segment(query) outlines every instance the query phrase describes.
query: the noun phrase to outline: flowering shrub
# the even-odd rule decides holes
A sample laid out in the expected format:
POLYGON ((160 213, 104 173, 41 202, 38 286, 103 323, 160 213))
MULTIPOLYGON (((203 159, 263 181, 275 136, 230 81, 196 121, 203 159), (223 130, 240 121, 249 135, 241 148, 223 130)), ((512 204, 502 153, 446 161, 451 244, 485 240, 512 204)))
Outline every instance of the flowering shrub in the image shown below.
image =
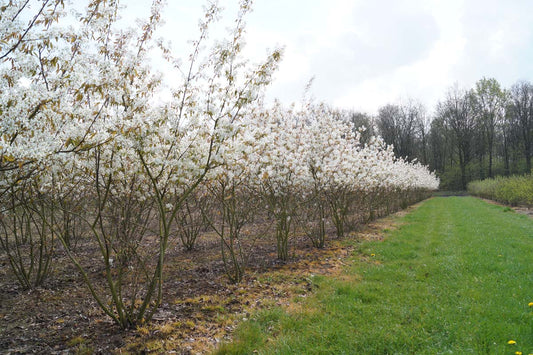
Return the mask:
MULTIPOLYGON (((350 124, 338 119, 338 112, 326 106, 308 103, 301 109, 285 108, 278 104, 268 108, 260 107, 239 119, 239 124, 231 140, 226 140, 221 147, 223 163, 212 172, 218 177, 219 186, 227 186, 231 180, 232 191, 238 187, 242 199, 257 201, 257 196, 261 196, 264 204, 275 224, 278 258, 284 260, 288 259, 288 239, 297 222, 317 247, 324 246, 326 220, 330 219, 340 237, 357 223, 353 217, 365 220, 363 209, 376 214, 387 213, 426 197, 425 193, 438 188, 438 179, 422 165, 394 158, 392 147, 386 146, 380 138, 372 138, 368 144, 360 144, 360 132, 355 132, 350 124), (384 208, 383 213, 377 210, 384 208)), ((231 197, 238 196, 232 192, 231 197)))
POLYGON ((0 130, 0 209, 1 245, 10 257, 13 270, 23 287, 30 288, 44 281, 59 242, 104 312, 123 328, 150 320, 162 301, 163 267, 169 242, 177 230, 186 248, 192 248, 200 230, 199 223, 214 230, 220 239, 222 260, 231 281, 241 280, 246 260, 242 230, 258 216, 274 221, 278 259, 289 258, 289 238, 294 228, 302 228, 317 247, 323 247, 329 219, 340 237, 359 222, 393 210, 424 197, 424 193, 438 187, 439 180, 423 166, 394 158, 392 148, 377 137, 363 145, 350 124, 341 120, 335 109, 307 102, 301 109, 262 105, 262 90, 270 81, 282 53, 274 49, 261 64, 250 66, 242 57, 244 16, 250 9, 249 1, 241 1, 241 10, 229 40, 217 41, 206 54, 202 49, 211 23, 217 19, 220 10, 215 4, 208 8, 186 66, 177 66, 184 79, 173 85, 171 101, 161 104, 155 100, 161 89, 161 75, 148 64, 153 48, 158 47, 172 63, 177 63, 170 51, 152 38, 160 20, 161 4, 155 0, 150 17, 139 32, 117 27, 118 3, 114 1, 91 0, 83 13, 71 15, 60 0, 44 2, 28 27, 19 15, 30 11, 25 1, 10 1, 8 6, 1 2, 0 33, 3 42, 0 52, 0 113, 3 121, 0 130), (79 238, 99 252, 101 257, 87 265, 82 260, 76 242, 79 238), (93 280, 87 268, 100 266, 104 280, 93 280), (79 25, 63 27, 62 19, 73 15, 79 25), (26 265, 42 265, 33 275, 26 265), (105 290, 95 287, 95 282, 104 282, 105 290), (31 253, 40 248, 41 254, 31 253))

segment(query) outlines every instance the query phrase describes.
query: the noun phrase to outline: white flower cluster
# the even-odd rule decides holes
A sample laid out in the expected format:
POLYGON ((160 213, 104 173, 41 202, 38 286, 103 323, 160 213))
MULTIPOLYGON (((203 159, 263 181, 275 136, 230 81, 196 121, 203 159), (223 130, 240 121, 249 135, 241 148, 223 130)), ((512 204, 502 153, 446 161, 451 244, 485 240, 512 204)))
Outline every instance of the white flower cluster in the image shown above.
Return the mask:
MULTIPOLYGON (((144 318, 144 311, 152 314, 161 302, 164 257, 183 206, 195 197, 198 212, 215 229, 217 223, 222 222, 221 238, 233 256, 242 226, 254 219, 250 215, 262 209, 277 221, 278 258, 287 259, 288 236, 297 219, 312 214, 298 213, 299 207, 318 210, 323 234, 325 217, 335 218, 339 236, 343 234, 346 215, 361 206, 373 215, 375 208, 412 202, 408 193, 437 189, 440 181, 422 165, 394 158, 392 147, 386 146, 379 137, 364 145, 360 144, 360 135, 333 110, 324 105, 305 104, 301 109, 276 104, 268 108, 262 105, 263 88, 270 83, 281 56, 280 50, 273 50, 263 63, 252 67, 242 56, 244 24, 243 15, 249 11, 250 0, 240 1, 241 12, 229 40, 217 42, 207 53, 203 52, 209 24, 217 19, 220 10, 214 1, 207 9, 191 54, 183 66, 161 43, 152 39, 159 20, 161 1, 154 1, 151 15, 139 32, 117 28, 120 7, 116 1, 90 0, 83 14, 63 12, 63 0, 35 2, 38 14, 31 17, 29 2, 21 0, 0 0, 0 223, 26 204, 27 212, 36 213, 30 206, 35 200, 45 204, 51 213, 35 215, 57 232, 66 250, 71 218, 80 223, 98 246, 109 276, 111 267, 122 267, 146 278, 144 300, 137 313, 124 317, 125 303, 117 299, 108 307, 93 293, 103 311, 125 328, 144 318), (148 64, 156 47, 183 77, 181 81, 170 83, 172 94, 171 100, 162 104, 157 96, 163 88, 161 75, 148 64), (144 251, 144 237, 158 234, 158 247, 144 251), (150 265, 137 257, 128 259, 131 249, 153 259, 151 273, 145 268, 150 265), (212 206, 199 206, 208 199, 222 212, 218 215, 209 215, 212 206), (231 241, 226 244, 224 228, 231 223, 231 241), (64 26, 63 17, 75 20, 76 26, 64 26), (364 204, 359 199, 360 195, 368 199, 364 204)), ((129 279, 119 274, 118 279, 108 281, 111 295, 121 294, 129 279)), ((131 285, 131 305, 139 299, 139 287, 131 285)), ((235 260, 236 280, 243 274, 241 268, 235 260)), ((83 268, 69 251, 69 256, 84 275, 83 268)))
MULTIPOLYGON (((262 63, 253 67, 241 58, 243 22, 240 17, 230 41, 219 41, 207 54, 203 45, 210 23, 217 19, 220 10, 215 4, 206 10, 206 19, 200 25, 201 33, 186 64, 176 67, 183 76, 183 81, 171 83, 173 99, 163 105, 156 97, 162 88, 161 77, 148 63, 157 45, 167 59, 177 63, 162 44, 151 39, 159 20, 158 9, 154 8, 152 16, 140 32, 118 28, 116 21, 119 8, 116 2, 89 2, 84 13, 67 14, 60 2, 44 2, 35 22, 28 26, 23 18, 35 15, 25 1, 1 1, 0 32, 2 44, 0 48, 0 192, 5 191, 22 180, 33 179, 44 193, 53 184, 82 190, 102 183, 104 176, 113 181, 112 192, 119 194, 132 188, 127 182, 134 180, 139 187, 137 198, 153 198, 155 191, 149 186, 174 196, 179 195, 220 161, 224 148, 221 143, 235 134, 237 120, 261 94, 262 90, 270 81, 281 55, 277 49, 262 63), (63 26, 73 19, 79 22, 74 26, 63 26)), ((243 11, 248 11, 247 2, 242 2, 243 11)))
POLYGON ((324 190, 341 188, 356 191, 373 191, 377 189, 392 190, 438 190, 439 179, 423 165, 394 158, 392 146, 386 146, 380 137, 375 137, 366 145, 360 144, 360 132, 355 132, 350 124, 339 119, 335 111, 323 105, 307 105, 303 109, 285 108, 278 104, 270 108, 257 110, 254 114, 244 117, 235 135, 220 147, 224 163, 214 171, 212 175, 237 176, 248 185, 265 186, 274 194, 296 193, 305 195, 318 186, 324 190))
MULTIPOLYGON (((363 147, 359 142, 359 135, 332 110, 322 105, 306 105, 303 109, 285 108, 278 104, 268 109, 258 107, 261 88, 268 84, 279 59, 279 51, 274 51, 263 64, 251 70, 239 56, 242 49, 242 28, 238 24, 231 41, 220 42, 204 61, 192 57, 189 74, 174 88, 174 100, 166 107, 154 106, 153 99, 160 84, 160 75, 152 71, 147 63, 146 37, 151 37, 150 26, 140 35, 132 31, 112 30, 116 8, 112 5, 99 9, 98 16, 91 16, 93 9, 88 8, 86 17, 78 14, 81 26, 65 28, 50 19, 31 29, 19 45, 17 36, 11 34, 24 32, 23 21, 16 18, 16 6, 10 22, 2 15, 0 30, 9 51, 1 54, 5 57, 0 69, 0 109, 2 120, 0 130, 1 174, 0 188, 6 188, 22 177, 39 172, 39 183, 44 191, 52 182, 60 182, 66 189, 67 181, 82 189, 82 181, 91 184, 100 176, 113 176, 113 181, 129 181, 132 175, 140 186, 148 186, 150 181, 158 183, 157 189, 179 194, 212 168, 211 176, 245 177, 248 183, 266 187, 276 194, 297 190, 304 194, 314 186, 360 190, 387 189, 437 189, 439 180, 423 166, 394 159, 392 151, 378 137, 363 147)), ((112 189, 117 194, 132 187, 118 182, 112 189)), ((138 191, 139 198, 149 198, 154 195, 145 188, 138 191)), ((24 2, 14 2, 21 10, 24 2)), ((66 16, 60 10, 53 16, 66 16)))

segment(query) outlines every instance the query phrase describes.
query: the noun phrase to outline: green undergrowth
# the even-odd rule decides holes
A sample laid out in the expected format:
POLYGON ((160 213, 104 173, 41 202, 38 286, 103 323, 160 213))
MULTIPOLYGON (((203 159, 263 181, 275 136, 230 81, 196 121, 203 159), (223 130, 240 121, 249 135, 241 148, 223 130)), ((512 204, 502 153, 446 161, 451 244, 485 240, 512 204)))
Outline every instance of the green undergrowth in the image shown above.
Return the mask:
POLYGON ((490 179, 480 180, 474 181, 468 184, 468 192, 473 195, 498 201, 507 204, 516 205, 520 204, 529 205, 533 205, 533 174, 528 175, 505 177, 498 177, 490 179))
POLYGON ((220 346, 218 354, 436 354, 450 353, 497 354, 533 353, 533 307, 528 305, 533 299, 533 220, 527 216, 507 212, 504 207, 489 204, 472 197, 437 197, 426 201, 417 210, 401 219, 401 228, 387 233, 386 241, 362 243, 343 274, 336 277, 312 277, 317 290, 310 298, 298 297, 290 308, 275 308, 259 312, 237 329, 234 342, 220 346))

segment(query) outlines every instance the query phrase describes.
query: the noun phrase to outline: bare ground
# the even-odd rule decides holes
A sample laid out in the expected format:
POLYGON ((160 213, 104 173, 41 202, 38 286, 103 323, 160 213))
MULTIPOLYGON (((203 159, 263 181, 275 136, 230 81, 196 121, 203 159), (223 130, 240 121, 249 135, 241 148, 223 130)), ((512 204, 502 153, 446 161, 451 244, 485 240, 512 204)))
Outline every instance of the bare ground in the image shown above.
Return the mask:
POLYGON ((527 215, 533 218, 533 207, 531 206, 518 206, 520 207, 515 207, 513 208, 516 212, 527 215))
MULTIPOLYGON (((225 277, 219 255, 218 241, 213 238, 200 238, 195 251, 186 252, 177 244, 168 252, 164 296, 164 301, 151 324, 131 330, 121 330, 98 307, 73 266, 66 259, 60 263, 44 286, 31 291, 23 291, 11 276, 9 266, 5 255, 0 255, 0 353, 8 354, 123 353, 157 353, 202 354, 212 352, 219 342, 228 340, 237 324, 248 317, 252 311, 275 305, 289 306, 296 297, 305 297, 314 289, 309 277, 314 274, 334 275, 339 273, 357 251, 357 244, 364 240, 382 239, 383 231, 397 226, 396 218, 390 216, 361 227, 341 240, 329 238, 324 249, 315 249, 305 237, 291 239, 291 260, 287 262, 276 261, 275 241, 265 239, 256 244, 250 257, 244 280, 238 284, 230 284, 225 277)), ((402 215, 413 209, 416 205, 395 214, 402 215)))

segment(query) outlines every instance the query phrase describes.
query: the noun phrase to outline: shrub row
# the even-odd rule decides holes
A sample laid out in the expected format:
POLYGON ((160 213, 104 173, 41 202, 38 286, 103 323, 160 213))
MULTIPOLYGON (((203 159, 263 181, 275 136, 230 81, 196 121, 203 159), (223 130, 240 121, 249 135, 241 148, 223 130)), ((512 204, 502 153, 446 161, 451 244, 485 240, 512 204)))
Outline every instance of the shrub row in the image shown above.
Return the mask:
POLYGON ((467 189, 470 194, 508 204, 515 206, 518 205, 533 205, 533 174, 528 174, 530 175, 491 178, 492 179, 479 180, 469 183, 467 189))

